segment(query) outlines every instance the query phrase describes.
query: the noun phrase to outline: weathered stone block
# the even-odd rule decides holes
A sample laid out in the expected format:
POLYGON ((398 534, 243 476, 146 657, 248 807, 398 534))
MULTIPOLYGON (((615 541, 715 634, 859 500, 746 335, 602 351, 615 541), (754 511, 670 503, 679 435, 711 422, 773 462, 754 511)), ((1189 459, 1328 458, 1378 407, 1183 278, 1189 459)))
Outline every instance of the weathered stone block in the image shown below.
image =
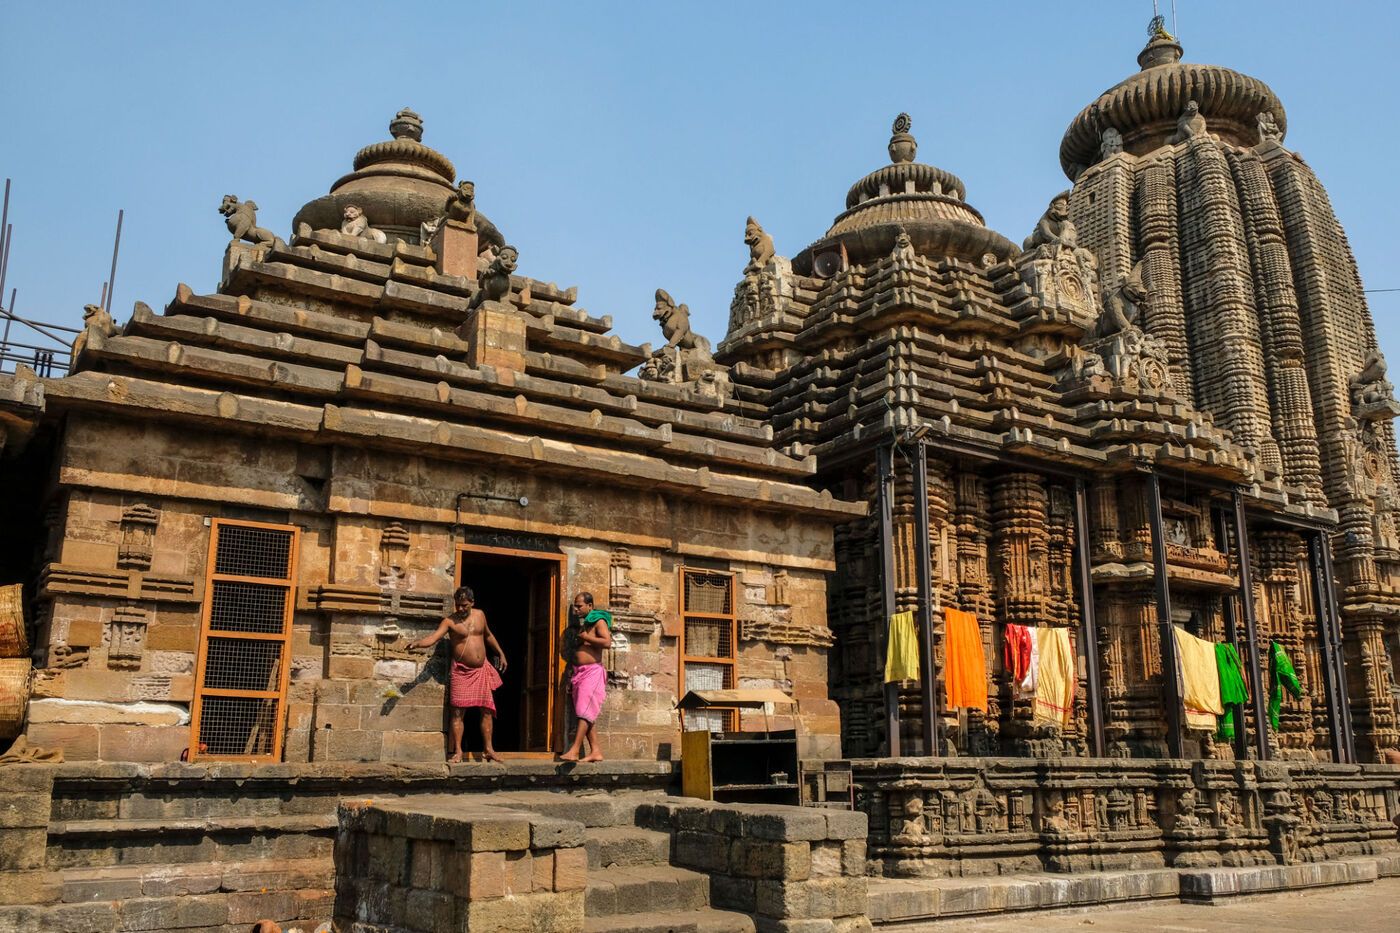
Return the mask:
POLYGON ((729 848, 728 839, 713 833, 705 832, 681 831, 675 834, 674 839, 675 862, 680 865, 704 871, 722 872, 728 868, 729 848))
POLYGON ((761 880, 756 882, 756 911, 769 917, 799 919, 818 919, 863 914, 866 906, 867 886, 865 878, 828 878, 796 882, 788 882, 761 880))
POLYGON ((559 848, 554 853, 554 872, 553 887, 555 891, 580 891, 586 889, 588 868, 587 851, 581 846, 571 848, 559 848))
MULTIPOLYGON (((754 838, 782 841, 807 841, 828 839, 828 823, 825 811, 810 809, 786 808, 781 812, 773 810, 744 812, 743 833, 754 838)), ((854 814, 861 817, 863 822, 864 814, 854 814)))
POLYGON ((813 871, 813 863, 810 844, 805 842, 782 842, 748 839, 736 839, 730 845, 729 873, 737 876, 761 879, 779 879, 787 881, 805 881, 813 871))

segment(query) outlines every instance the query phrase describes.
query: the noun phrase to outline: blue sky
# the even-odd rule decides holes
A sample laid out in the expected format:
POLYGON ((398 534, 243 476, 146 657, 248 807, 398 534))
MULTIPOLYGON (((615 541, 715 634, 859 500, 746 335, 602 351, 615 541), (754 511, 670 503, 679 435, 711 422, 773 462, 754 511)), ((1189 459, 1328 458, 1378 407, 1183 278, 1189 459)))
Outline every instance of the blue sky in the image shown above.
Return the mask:
MULTIPOLYGON (((820 235, 843 206, 849 184, 883 163, 891 118, 909 111, 921 159, 959 174, 989 225, 1019 243, 1053 194, 1067 186, 1056 156, 1065 125, 1097 94, 1134 71, 1152 7, 1150 0, 875 3, 388 3, 382 2, 243 4, 11 2, 0 7, 0 175, 14 178, 10 218, 16 230, 7 288, 18 287, 20 314, 73 325, 107 276, 116 212, 127 210, 113 314, 122 322, 136 299, 162 308, 182 280, 198 291, 214 290, 227 234, 216 207, 226 192, 258 201, 260 223, 287 237, 293 213, 347 171, 358 147, 384 139, 393 112, 410 105, 426 119, 425 139, 477 184, 478 204, 520 249, 522 274, 579 287, 579 305, 611 316, 624 340, 656 340, 650 311, 657 286, 690 305, 697 328, 719 341, 732 291, 748 256, 741 238, 746 215, 755 214, 789 257, 820 235)), ((1358 258, 1366 288, 1400 288, 1397 67, 1400 3, 1178 0, 1179 33, 1189 59, 1233 67, 1271 83, 1289 111, 1288 139, 1326 183, 1358 258)), ((1400 292, 1370 295, 1384 350, 1400 361, 1400 292)))

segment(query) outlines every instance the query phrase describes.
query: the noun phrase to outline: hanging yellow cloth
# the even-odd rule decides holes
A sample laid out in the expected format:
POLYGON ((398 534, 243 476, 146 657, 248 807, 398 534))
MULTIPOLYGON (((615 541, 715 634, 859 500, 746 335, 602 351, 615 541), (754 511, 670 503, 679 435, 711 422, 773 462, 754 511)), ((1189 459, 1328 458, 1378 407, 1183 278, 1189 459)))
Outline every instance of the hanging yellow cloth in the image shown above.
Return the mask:
POLYGON ((1073 704, 1076 680, 1075 659, 1069 629, 1064 627, 1040 627, 1035 630, 1037 661, 1033 714, 1035 723, 1056 725, 1063 728, 1070 724, 1073 713, 1073 704))
POLYGON ((980 631, 975 614, 958 610, 945 608, 945 654, 946 658, 945 681, 946 701, 948 708, 974 708, 986 711, 988 707, 986 662, 980 631))
POLYGON ((914 614, 911 610, 893 614, 890 618, 889 623, 885 677, 885 683, 909 680, 920 680, 919 651, 914 621, 914 614))
POLYGON ((1182 699, 1185 711, 1185 724, 1187 728, 1214 731, 1224 710, 1221 700, 1219 676, 1214 643, 1192 636, 1179 626, 1172 626, 1182 675, 1182 699))

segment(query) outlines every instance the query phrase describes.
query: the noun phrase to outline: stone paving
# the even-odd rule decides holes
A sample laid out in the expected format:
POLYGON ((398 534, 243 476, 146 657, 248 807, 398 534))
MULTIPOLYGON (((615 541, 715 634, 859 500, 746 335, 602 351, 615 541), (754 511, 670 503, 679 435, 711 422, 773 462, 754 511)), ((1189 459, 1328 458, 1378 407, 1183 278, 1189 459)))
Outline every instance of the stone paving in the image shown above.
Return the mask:
MULTIPOLYGON (((1040 933, 1095 930, 1116 933, 1193 933, 1267 930, 1271 933, 1313 933, 1344 930, 1348 933, 1393 933, 1400 924, 1400 879, 1390 878, 1370 884, 1236 899, 1215 905, 1194 905, 1174 901, 1137 907, 1127 906, 1081 911, 1002 915, 986 918, 936 923, 937 931, 1033 931, 1040 933)), ((903 931, 933 930, 935 925, 902 927, 903 931)))

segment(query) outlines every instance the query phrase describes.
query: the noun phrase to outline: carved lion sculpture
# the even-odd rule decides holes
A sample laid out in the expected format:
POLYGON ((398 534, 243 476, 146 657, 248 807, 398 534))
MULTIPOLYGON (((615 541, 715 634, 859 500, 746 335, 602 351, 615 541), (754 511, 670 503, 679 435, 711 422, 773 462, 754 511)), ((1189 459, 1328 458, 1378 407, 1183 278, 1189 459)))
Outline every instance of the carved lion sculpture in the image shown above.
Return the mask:
POLYGON ((1070 209, 1069 192, 1063 192, 1053 198, 1033 232, 1023 243, 1023 249, 1028 252, 1043 245, 1073 248, 1077 247, 1077 232, 1074 224, 1070 219, 1070 209))
POLYGON ((1141 307, 1147 298, 1148 292, 1143 277, 1143 266, 1140 260, 1132 269, 1128 278, 1117 287, 1105 295, 1103 311, 1094 327, 1092 336, 1100 338, 1123 332, 1138 325, 1141 307))
POLYGON ((748 216, 746 223, 744 240, 750 251, 750 261, 744 270, 746 274, 759 272, 771 262, 775 254, 773 242, 771 236, 766 233, 754 217, 748 216))
POLYGON ((677 304, 664 289, 657 289, 655 295, 656 301, 652 318, 659 322, 667 341, 664 350, 677 349, 691 353, 702 354, 705 359, 711 358, 711 346, 708 339, 692 331, 690 323, 688 306, 684 304, 677 304))
POLYGON ((387 237, 385 233, 378 229, 371 227, 361 208, 355 205, 347 205, 343 211, 343 222, 340 228, 340 232, 345 235, 360 238, 368 239, 381 244, 387 243, 387 237))
POLYGON ((480 287, 469 302, 469 311, 488 301, 501 302, 506 300, 510 291, 510 277, 517 267, 518 253, 514 247, 508 245, 503 247, 492 261, 481 278, 480 287))
POLYGON ((1198 101, 1192 100, 1187 103, 1185 109, 1178 121, 1177 131, 1167 140, 1173 144, 1179 143, 1206 133, 1207 127, 1205 119, 1200 113, 1198 101))
POLYGON ((476 213, 474 198, 474 182, 464 180, 459 182, 456 190, 447 200, 444 212, 446 219, 453 221, 470 225, 474 224, 476 213))
POLYGON ((233 195, 225 195, 219 208, 221 214, 225 216, 227 227, 233 237, 233 242, 245 240, 256 245, 265 246, 277 245, 282 241, 270 231, 257 226, 256 217, 257 205, 252 200, 241 202, 233 195))
POLYGON ((110 314, 100 306, 95 304, 86 304, 84 308, 83 321, 84 329, 78 334, 71 347, 71 358, 75 361, 88 343, 89 333, 95 330, 102 338, 111 337, 117 332, 117 328, 110 314))

